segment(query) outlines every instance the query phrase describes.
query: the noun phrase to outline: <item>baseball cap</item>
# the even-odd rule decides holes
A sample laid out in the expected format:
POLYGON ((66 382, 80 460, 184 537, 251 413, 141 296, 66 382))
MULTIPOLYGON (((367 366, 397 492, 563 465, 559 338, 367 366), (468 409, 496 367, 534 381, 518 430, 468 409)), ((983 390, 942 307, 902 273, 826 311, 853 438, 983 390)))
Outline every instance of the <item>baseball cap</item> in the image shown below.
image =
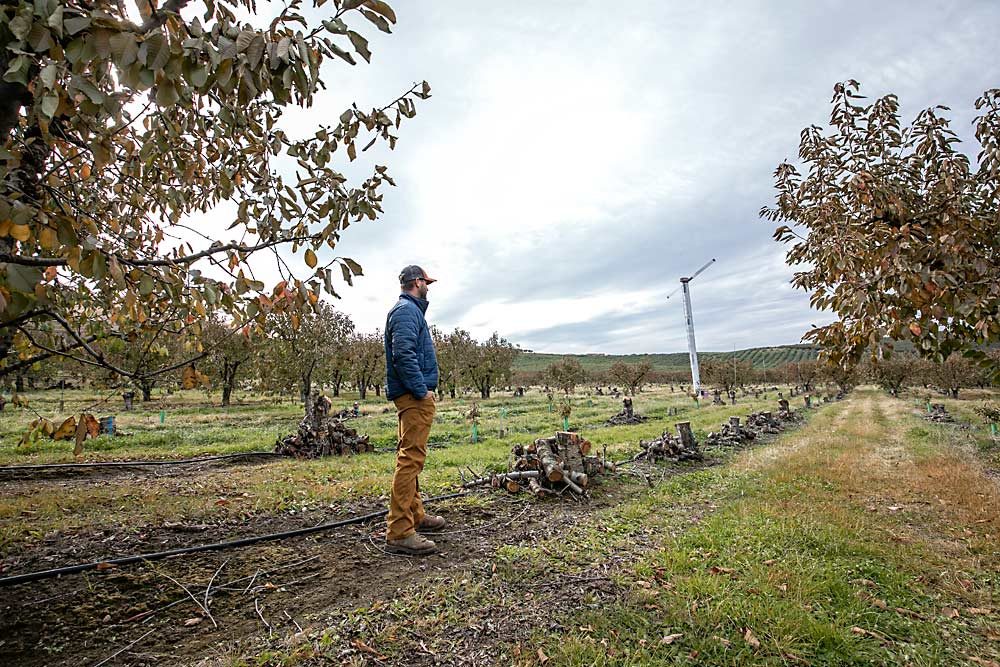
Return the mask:
POLYGON ((416 265, 411 265, 404 268, 399 275, 400 285, 404 284, 413 280, 422 279, 429 283, 436 282, 436 279, 430 278, 420 266, 416 265))

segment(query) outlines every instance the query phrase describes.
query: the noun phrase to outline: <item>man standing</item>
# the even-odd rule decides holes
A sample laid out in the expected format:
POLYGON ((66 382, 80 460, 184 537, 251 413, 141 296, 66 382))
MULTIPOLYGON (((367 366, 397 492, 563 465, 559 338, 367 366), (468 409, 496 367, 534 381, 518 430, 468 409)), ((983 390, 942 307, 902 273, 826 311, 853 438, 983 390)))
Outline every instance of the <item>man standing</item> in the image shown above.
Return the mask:
POLYGON ((430 532, 442 529, 446 523, 443 517, 425 514, 419 492, 418 476, 424 466, 430 429, 436 412, 434 391, 438 382, 438 368, 431 336, 424 315, 428 306, 427 295, 429 284, 435 282, 418 265, 404 267, 399 276, 401 291, 398 301, 388 313, 385 332, 386 374, 386 397, 394 402, 398 417, 398 439, 396 465, 392 485, 387 523, 386 543, 388 551, 416 555, 429 554, 435 552, 435 544, 416 531, 430 532))

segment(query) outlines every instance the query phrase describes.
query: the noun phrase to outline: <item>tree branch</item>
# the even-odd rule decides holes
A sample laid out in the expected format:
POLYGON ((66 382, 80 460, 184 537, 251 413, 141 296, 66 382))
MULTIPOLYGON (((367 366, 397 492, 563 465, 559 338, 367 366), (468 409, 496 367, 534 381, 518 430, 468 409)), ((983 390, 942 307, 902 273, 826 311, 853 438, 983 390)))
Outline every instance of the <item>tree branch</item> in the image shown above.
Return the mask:
MULTIPOLYGON (((237 243, 221 244, 190 255, 174 258, 150 259, 135 259, 116 253, 107 253, 123 264, 136 267, 161 266, 182 266, 191 264, 199 260, 222 252, 235 251, 242 253, 250 253, 283 244, 311 240, 314 236, 300 236, 278 239, 250 246, 237 243)), ((16 255, 8 253, 0 253, 0 262, 4 262, 26 266, 44 267, 68 265, 68 260, 63 258, 48 258, 16 255)))

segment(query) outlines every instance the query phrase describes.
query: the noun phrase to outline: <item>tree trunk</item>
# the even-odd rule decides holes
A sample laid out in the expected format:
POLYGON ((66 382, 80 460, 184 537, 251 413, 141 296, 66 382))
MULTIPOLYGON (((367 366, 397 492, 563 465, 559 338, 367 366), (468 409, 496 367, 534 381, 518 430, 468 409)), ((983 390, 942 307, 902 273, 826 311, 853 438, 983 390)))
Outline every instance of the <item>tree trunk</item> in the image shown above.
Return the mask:
POLYGON ((951 388, 950 390, 951 398, 954 399, 958 399, 959 397, 959 388, 951 388))
POLYGON ((382 395, 381 394, 381 385, 379 384, 375 384, 374 387, 375 394, 377 397, 382 395))
POLYGON ((450 393, 450 398, 455 399, 456 397, 456 389, 455 385, 451 385, 449 393, 450 393))
POLYGON ((237 371, 240 362, 232 362, 224 361, 223 377, 222 406, 227 408, 230 404, 232 392, 235 386, 237 371))
POLYGON ((367 393, 367 383, 359 379, 356 382, 360 400, 365 400, 367 393))
POLYGON ((19 393, 24 393, 25 389, 24 377, 19 374, 15 376, 15 390, 19 393))
POLYGON ((311 391, 311 376, 312 370, 311 370, 300 377, 300 401, 303 405, 307 405, 311 391))
POLYGON ((149 379, 139 380, 139 387, 142 394, 142 398, 143 402, 151 402, 151 392, 155 384, 155 382, 149 379))
POLYGON ((341 372, 338 371, 332 378, 333 384, 333 397, 340 397, 340 391, 343 380, 343 376, 341 372))

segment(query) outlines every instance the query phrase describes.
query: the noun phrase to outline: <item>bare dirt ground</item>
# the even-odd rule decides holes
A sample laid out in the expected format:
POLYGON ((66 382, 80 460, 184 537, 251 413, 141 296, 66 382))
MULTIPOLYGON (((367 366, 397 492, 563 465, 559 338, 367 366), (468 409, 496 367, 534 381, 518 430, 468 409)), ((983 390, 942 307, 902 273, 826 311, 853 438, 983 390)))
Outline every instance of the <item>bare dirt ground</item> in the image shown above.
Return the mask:
MULTIPOLYGON (((544 522, 539 521, 530 500, 486 491, 428 507, 449 519, 449 529, 434 538, 440 546, 439 554, 420 559, 388 554, 382 549, 382 522, 351 526, 300 538, 232 550, 184 556, 148 564, 105 569, 5 588, 0 610, 0 663, 23 666, 101 664, 192 664, 215 653, 217 645, 270 634, 297 632, 316 613, 335 615, 391 599, 395 591, 471 571, 489 573, 498 548, 531 544, 550 536, 553 529, 570 530, 602 508, 617 504, 633 488, 647 484, 640 474, 596 489, 591 500, 544 502, 544 522)), ((252 521, 233 520, 214 525, 184 524, 153 526, 138 532, 118 531, 72 532, 48 536, 27 551, 7 557, 5 575, 293 529, 365 513, 384 507, 384 498, 342 504, 325 512, 253 517, 252 521)), ((104 482, 136 474, 119 471, 61 478, 17 481, 18 491, 44 492, 53 485, 104 482)), ((610 593, 614 587, 606 577, 575 587, 576 593, 610 593)), ((463 653, 471 660, 484 645, 479 639, 463 653)), ((435 664, 430 653, 412 664, 435 664)), ((668 475, 693 470, 692 466, 682 466, 668 475)), ((504 636, 494 627, 493 642, 504 636)))

